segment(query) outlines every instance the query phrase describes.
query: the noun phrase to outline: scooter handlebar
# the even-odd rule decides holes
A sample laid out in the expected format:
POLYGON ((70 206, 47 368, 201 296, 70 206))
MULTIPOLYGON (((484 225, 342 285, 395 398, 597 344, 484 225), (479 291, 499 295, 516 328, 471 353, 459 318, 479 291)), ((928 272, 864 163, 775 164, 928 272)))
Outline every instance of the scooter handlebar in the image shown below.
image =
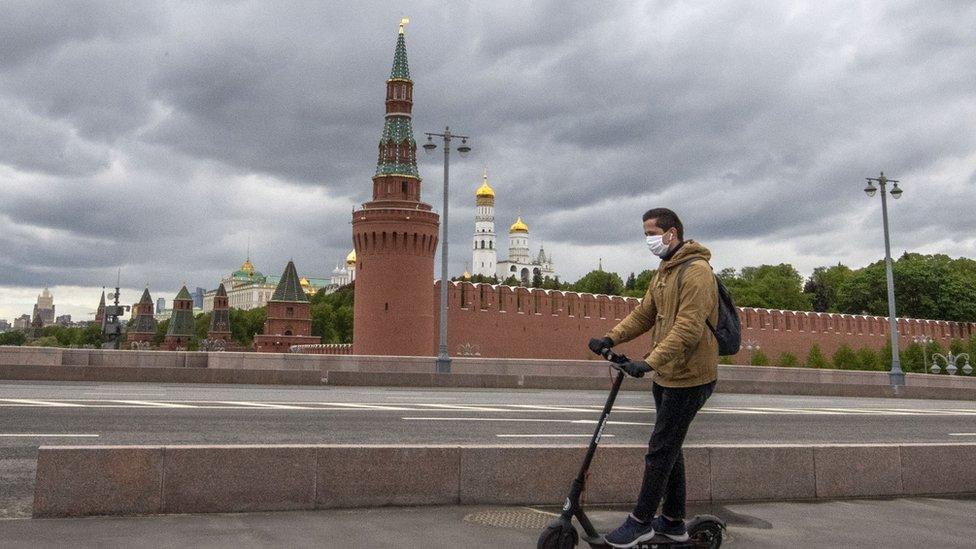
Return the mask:
POLYGON ((624 363, 629 362, 629 358, 624 355, 615 353, 609 348, 604 348, 601 353, 604 358, 610 362, 611 367, 619 371, 620 367, 619 365, 624 363))

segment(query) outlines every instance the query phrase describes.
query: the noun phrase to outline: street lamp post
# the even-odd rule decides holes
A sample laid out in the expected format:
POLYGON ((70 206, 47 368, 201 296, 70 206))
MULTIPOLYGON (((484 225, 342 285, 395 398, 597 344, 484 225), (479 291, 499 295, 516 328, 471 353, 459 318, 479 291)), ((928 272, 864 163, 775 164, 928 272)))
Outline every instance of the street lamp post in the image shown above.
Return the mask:
POLYGON ((448 258, 449 169, 451 141, 454 138, 461 138, 461 144, 456 150, 464 157, 472 149, 467 144, 468 137, 451 133, 449 126, 441 133, 424 132, 428 141, 422 146, 427 153, 431 153, 437 146, 433 141, 433 137, 439 137, 443 139, 444 157, 443 207, 442 221, 441 252, 442 257, 441 274, 439 332, 439 347, 436 368, 437 373, 451 373, 451 360, 448 353, 447 338, 447 327, 448 319, 447 314, 448 258))
POLYGON ((922 372, 924 373, 928 368, 928 362, 927 353, 928 347, 933 341, 932 337, 926 336, 916 336, 913 338, 913 342, 920 345, 923 351, 923 367, 922 372))
POLYGON ((864 190, 869 197, 873 197, 879 189, 874 186, 874 182, 880 186, 881 194, 885 250, 885 257, 890 336, 892 355, 892 365, 889 377, 892 386, 905 386, 905 375, 901 367, 899 352, 892 264, 890 249, 889 228, 887 208, 887 192, 890 192, 894 199, 900 198, 903 192, 898 186, 898 180, 890 180, 881 172, 879 178, 866 178, 868 182, 864 190), (890 191, 885 190, 888 183, 893 185, 890 191))

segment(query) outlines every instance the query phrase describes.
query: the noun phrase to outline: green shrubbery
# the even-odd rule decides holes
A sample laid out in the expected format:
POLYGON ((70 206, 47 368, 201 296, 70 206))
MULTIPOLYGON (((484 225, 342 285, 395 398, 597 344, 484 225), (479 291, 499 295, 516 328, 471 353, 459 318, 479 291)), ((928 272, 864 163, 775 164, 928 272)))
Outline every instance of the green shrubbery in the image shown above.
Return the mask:
POLYGON ((783 367, 797 367, 801 365, 797 357, 793 354, 788 352, 781 353, 781 355, 777 364, 778 366, 783 367))

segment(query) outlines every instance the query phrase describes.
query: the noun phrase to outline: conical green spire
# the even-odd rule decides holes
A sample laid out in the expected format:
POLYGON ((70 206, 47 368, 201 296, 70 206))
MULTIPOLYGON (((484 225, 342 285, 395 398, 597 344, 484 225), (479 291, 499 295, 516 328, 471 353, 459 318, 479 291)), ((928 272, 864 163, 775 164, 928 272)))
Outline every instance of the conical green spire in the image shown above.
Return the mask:
POLYGON ((166 335, 169 336, 192 336, 195 328, 192 308, 188 309, 178 308, 175 302, 181 300, 192 301, 192 297, 184 284, 174 299, 174 305, 166 335))
POLYGON ((147 303, 152 304, 152 301, 148 288, 145 288, 139 303, 147 303))
POLYGON ((193 299, 186 286, 184 285, 178 293, 175 298, 175 300, 188 300, 192 301, 193 299))
POLYGON ((299 277, 293 261, 289 261, 284 271, 273 295, 270 301, 297 302, 307 302, 308 299, 301 285, 299 277))
POLYGON ((398 36, 394 59, 393 67, 391 72, 390 79, 404 79, 409 80, 410 78, 404 35, 401 30, 400 34, 398 36))

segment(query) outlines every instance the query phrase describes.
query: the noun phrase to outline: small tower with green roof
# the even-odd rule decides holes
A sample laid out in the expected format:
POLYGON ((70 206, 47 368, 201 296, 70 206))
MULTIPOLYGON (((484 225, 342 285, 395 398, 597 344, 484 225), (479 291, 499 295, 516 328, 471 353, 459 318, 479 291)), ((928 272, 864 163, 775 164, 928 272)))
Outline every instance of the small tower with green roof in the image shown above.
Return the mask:
POLYGON ((136 348, 140 346, 150 344, 156 336, 157 322, 154 316, 154 305, 150 294, 147 287, 143 293, 139 301, 132 307, 132 322, 128 329, 126 336, 126 340, 130 348, 136 348))
POLYGON ((168 350, 185 350, 194 334, 193 300, 185 284, 174 299, 172 312, 163 347, 168 350))
POLYGON ((218 288, 214 296, 214 302, 210 326, 207 337, 212 341, 223 341, 225 345, 231 341, 231 334, 229 312, 229 300, 223 283, 221 283, 218 288))
POLYGON ((273 352, 288 353, 292 345, 316 344, 320 342, 320 338, 311 336, 310 304, 303 288, 293 261, 289 261, 270 300, 267 304, 267 315, 263 333, 254 337, 255 350, 262 352, 273 352))

